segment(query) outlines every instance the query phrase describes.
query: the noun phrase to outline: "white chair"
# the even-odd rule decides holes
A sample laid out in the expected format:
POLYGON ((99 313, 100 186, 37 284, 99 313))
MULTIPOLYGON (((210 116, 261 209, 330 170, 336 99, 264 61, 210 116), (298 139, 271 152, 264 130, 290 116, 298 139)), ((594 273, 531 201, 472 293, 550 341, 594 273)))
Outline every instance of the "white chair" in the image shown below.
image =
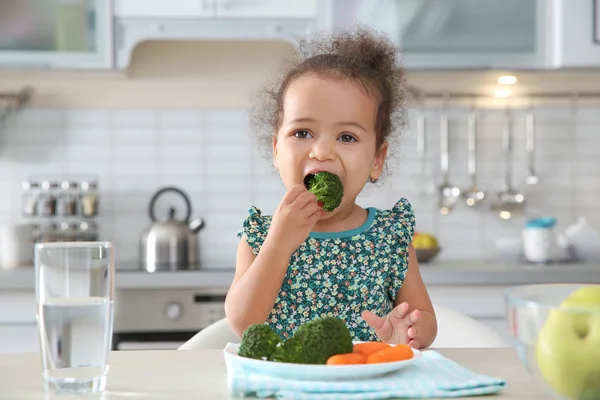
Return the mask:
MULTIPOLYGON (((508 346, 500 336, 490 328, 468 316, 452 309, 434 305, 438 326, 438 334, 430 348, 457 348, 480 347, 504 347, 508 346)), ((239 343, 240 339, 229 327, 227 320, 223 318, 199 332, 178 348, 181 350, 212 349, 223 349, 227 343, 239 343)))
POLYGON ((227 343, 239 343, 241 339, 233 332, 229 326, 227 319, 223 318, 207 327, 199 332, 178 348, 178 350, 214 349, 223 349, 227 343))
POLYGON ((509 345, 503 340, 501 336, 489 327, 462 313, 455 310, 437 305, 434 305, 438 328, 438 332, 436 338, 430 347, 433 348, 461 348, 490 347, 508 347, 509 345))

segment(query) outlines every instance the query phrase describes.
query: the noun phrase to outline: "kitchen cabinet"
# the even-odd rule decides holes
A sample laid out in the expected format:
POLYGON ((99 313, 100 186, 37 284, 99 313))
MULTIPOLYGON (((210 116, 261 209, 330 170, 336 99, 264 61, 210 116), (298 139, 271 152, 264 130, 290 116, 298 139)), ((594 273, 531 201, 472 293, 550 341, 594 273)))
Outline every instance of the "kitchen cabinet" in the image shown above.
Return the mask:
POLYGON ((217 0, 216 5, 216 14, 218 18, 255 18, 266 19, 271 18, 284 19, 289 18, 293 19, 306 18, 316 18, 318 10, 317 0, 287 0, 283 1, 279 0, 217 0))
POLYGON ((0 68, 54 68, 77 69, 103 69, 112 67, 113 40, 112 29, 112 2, 105 0, 11 0, 2 4, 2 18, 0 18, 0 68))
POLYGON ((559 4, 562 23, 562 28, 559 32, 559 39, 560 61, 561 67, 568 68, 579 68, 600 67, 600 0, 560 0, 559 4))
POLYGON ((33 290, 16 290, 12 291, 0 292, 0 353, 35 352, 39 352, 39 341, 37 329, 35 291, 33 290))
POLYGON ((378 30, 388 33, 393 41, 402 50, 402 63, 406 69, 481 69, 504 68, 542 69, 555 67, 557 62, 554 50, 558 19, 555 1, 545 0, 354 0, 332 0, 330 24, 343 27, 359 22, 378 30))
POLYGON ((40 352, 39 342, 39 338, 36 324, 7 324, 3 325, 0 325, 0 354, 7 353, 23 353, 40 352))
POLYGON ((317 17, 318 0, 184 0, 173 0, 169 1, 157 0, 115 0, 115 18, 194 18, 199 19, 209 18, 260 19, 274 18, 281 19, 289 18, 296 19, 317 17))
POLYGON ((320 11, 326 14, 328 2, 316 0, 174 0, 165 2, 161 0, 115 0, 115 65, 117 69, 124 69, 128 67, 134 48, 141 42, 155 40, 233 40, 248 40, 263 41, 282 40, 296 45, 306 34, 316 29, 321 20, 320 11))
POLYGON ((115 0, 114 7, 114 16, 118 18, 213 18, 216 14, 216 10, 211 0, 172 0, 168 1, 162 0, 115 0))

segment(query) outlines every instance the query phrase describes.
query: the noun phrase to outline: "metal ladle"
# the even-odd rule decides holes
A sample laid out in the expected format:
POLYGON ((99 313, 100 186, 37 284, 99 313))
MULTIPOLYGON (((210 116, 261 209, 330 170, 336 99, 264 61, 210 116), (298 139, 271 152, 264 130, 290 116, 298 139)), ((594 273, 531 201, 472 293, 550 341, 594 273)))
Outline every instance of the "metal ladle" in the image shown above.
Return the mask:
POLYGON ((536 175, 535 164, 535 118, 533 110, 533 106, 531 106, 528 111, 526 115, 525 125, 526 131, 526 147, 528 158, 528 174, 525 179, 525 183, 528 185, 536 185, 540 182, 540 178, 536 175))
POLYGON ((508 109, 506 112, 506 125, 503 134, 503 146, 505 154, 506 169, 505 184, 502 190, 498 193, 496 201, 491 208, 497 213, 500 218, 507 220, 523 212, 525 205, 525 196, 517 190, 512 187, 512 155, 513 123, 512 114, 508 109))
POLYGON ((459 188, 449 183, 448 170, 449 172, 449 129, 448 116, 446 106, 446 97, 444 100, 444 108, 440 120, 440 147, 441 161, 440 159, 441 168, 442 182, 439 188, 439 203, 440 213, 443 215, 447 215, 456 204, 460 196, 461 192, 459 188))
POLYGON ((477 124, 475 108, 473 104, 468 120, 468 170, 471 181, 471 187, 463 192, 463 199, 468 207, 473 207, 481 203, 485 197, 485 189, 477 184, 477 147, 476 136, 477 124))

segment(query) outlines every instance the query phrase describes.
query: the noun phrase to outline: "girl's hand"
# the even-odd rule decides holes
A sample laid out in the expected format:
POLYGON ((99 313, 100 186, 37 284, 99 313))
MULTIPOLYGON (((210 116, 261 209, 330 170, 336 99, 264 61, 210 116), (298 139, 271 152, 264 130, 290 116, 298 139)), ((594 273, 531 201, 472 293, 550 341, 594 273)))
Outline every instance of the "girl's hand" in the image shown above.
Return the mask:
POLYGON ((395 307, 387 316, 380 317, 371 312, 366 310, 362 312, 362 317, 365 322, 374 329, 376 334, 381 341, 391 344, 406 344, 418 350, 420 346, 417 338, 418 334, 418 327, 414 325, 419 321, 420 314, 419 310, 414 310, 409 314, 407 313, 409 308, 408 304, 404 302, 395 307))
POLYGON ((275 247, 287 252, 291 255, 308 236, 314 226, 319 219, 321 214, 321 209, 318 205, 315 195, 307 190, 303 184, 299 184, 289 189, 283 197, 274 214, 268 234, 265 240, 275 247))

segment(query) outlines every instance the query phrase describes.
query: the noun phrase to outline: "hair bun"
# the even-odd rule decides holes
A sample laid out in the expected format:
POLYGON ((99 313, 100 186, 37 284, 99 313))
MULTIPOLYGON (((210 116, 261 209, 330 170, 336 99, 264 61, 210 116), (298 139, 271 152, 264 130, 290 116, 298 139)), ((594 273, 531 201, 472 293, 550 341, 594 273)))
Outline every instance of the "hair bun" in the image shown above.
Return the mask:
POLYGON ((380 34, 360 25, 350 30, 335 30, 327 35, 322 32, 309 36, 299 44, 299 53, 302 61, 325 56, 336 56, 346 59, 349 65, 354 65, 359 70, 370 69, 375 74, 393 74, 400 66, 397 49, 388 34, 380 34))

